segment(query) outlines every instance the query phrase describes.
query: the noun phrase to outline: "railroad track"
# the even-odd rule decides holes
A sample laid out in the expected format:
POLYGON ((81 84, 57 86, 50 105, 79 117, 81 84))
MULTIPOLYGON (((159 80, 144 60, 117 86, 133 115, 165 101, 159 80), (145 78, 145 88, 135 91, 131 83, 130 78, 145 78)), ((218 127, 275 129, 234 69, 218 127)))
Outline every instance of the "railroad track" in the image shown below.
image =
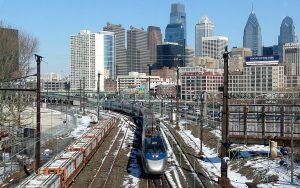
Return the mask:
POLYGON ((172 187, 166 175, 163 175, 159 177, 147 177, 147 182, 146 187, 149 188, 170 188, 172 187))
POLYGON ((184 174, 187 181, 188 186, 191 187, 212 187, 212 188, 217 186, 209 177, 208 179, 208 175, 199 164, 195 155, 190 152, 188 152, 183 141, 179 140, 178 136, 176 136, 175 130, 169 127, 167 124, 163 123, 161 127, 167 138, 172 146, 173 151, 178 161, 179 158, 179 160, 180 166, 184 174))
MULTIPOLYGON (((194 144, 200 152, 200 148, 196 142, 192 139, 184 132, 182 133, 185 134, 188 139, 189 137, 189 141, 194 143, 194 144)), ((220 169, 221 168, 219 168, 208 158, 205 159, 210 162, 213 166, 215 169, 216 170, 221 174, 220 169)), ((204 156, 206 156, 205 153, 204 156)))
POLYGON ((107 154, 102 161, 100 166, 98 169, 96 174, 91 182, 89 186, 90 188, 97 187, 105 187, 107 186, 107 182, 111 173, 113 167, 119 152, 121 149, 123 144, 126 137, 127 132, 129 128, 129 124, 125 121, 124 121, 118 132, 115 137, 113 142, 111 145, 107 154), (121 129, 125 126, 127 126, 125 131, 124 131, 121 129), (121 144, 120 142, 121 139, 121 144))

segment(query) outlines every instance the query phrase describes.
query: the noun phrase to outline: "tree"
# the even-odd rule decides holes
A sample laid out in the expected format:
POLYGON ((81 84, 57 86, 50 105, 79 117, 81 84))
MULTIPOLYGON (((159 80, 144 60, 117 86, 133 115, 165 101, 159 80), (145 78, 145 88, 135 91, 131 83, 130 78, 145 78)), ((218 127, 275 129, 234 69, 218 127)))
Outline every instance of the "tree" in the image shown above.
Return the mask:
POLYGON ((17 89, 26 87, 26 77, 28 77, 31 72, 30 63, 34 57, 34 53, 36 53, 38 49, 38 40, 31 35, 22 31, 19 31, 11 27, 4 24, 0 20, 0 88, 13 88, 17 91, 0 91, 0 126, 1 130, 5 130, 10 129, 9 135, 12 141, 12 155, 14 156, 16 153, 17 131, 20 128, 25 127, 21 120, 21 115, 28 106, 30 101, 29 98, 32 93, 25 91, 18 91, 17 89))
POLYGON ((16 30, 9 26, 5 26, 0 20, 0 63, 1 67, 0 74, 0 83, 9 81, 14 80, 18 78, 27 76, 30 72, 30 62, 34 57, 34 53, 36 53, 38 49, 38 39, 29 34, 25 32, 16 30))

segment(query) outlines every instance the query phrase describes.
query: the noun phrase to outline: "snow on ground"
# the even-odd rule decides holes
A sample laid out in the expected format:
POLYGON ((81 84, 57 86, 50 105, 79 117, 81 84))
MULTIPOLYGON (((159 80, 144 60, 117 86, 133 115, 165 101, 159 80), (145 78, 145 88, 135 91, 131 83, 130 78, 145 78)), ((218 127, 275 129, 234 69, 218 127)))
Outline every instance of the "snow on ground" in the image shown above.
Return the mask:
POLYGON ((19 164, 15 162, 4 162, 6 163, 1 163, 3 166, 0 167, 0 184, 3 183, 4 179, 8 177, 9 175, 10 174, 15 173, 13 172, 21 170, 19 168, 19 164), (5 175, 5 176, 2 175, 6 174, 5 175))
POLYGON ((77 115, 76 124, 77 125, 75 129, 74 127, 74 130, 70 133, 70 137, 73 137, 78 138, 83 134, 85 133, 87 129, 90 124, 91 118, 90 116, 82 116, 82 117, 77 115))
MULTIPOLYGON (((240 157, 250 157, 255 153, 265 155, 265 157, 251 157, 245 165, 262 171, 268 171, 267 175, 277 175, 279 178, 276 187, 295 187, 290 185, 290 170, 286 167, 279 165, 280 158, 276 158, 275 160, 270 160, 267 158, 267 154, 269 151, 269 147, 261 145, 256 145, 248 147, 246 145, 241 151, 240 157)), ((201 164, 207 171, 207 172, 212 179, 217 180, 218 177, 220 177, 220 170, 221 160, 218 156, 214 149, 210 148, 203 144, 203 151, 205 154, 205 160, 198 160, 201 164)), ((233 186, 238 187, 247 187, 246 182, 252 182, 252 180, 245 177, 232 168, 233 161, 229 161, 228 164, 229 165, 228 172, 228 176, 233 186)), ((181 131, 178 132, 184 140, 186 144, 195 149, 196 152, 199 152, 200 139, 196 138, 192 135, 190 130, 183 130, 182 124, 186 122, 182 121, 180 123, 181 127, 181 131)), ((300 174, 300 167, 295 164, 295 174, 300 174)), ((300 180, 295 177, 294 184, 295 182, 299 188, 300 185, 300 180)), ((263 186, 268 187, 272 187, 276 185, 270 184, 260 185, 263 186)), ((212 131, 216 134, 218 134, 218 131, 212 131)))
MULTIPOLYGON (((280 151, 277 151, 279 157, 278 157, 273 160, 269 159, 266 157, 251 157, 249 156, 258 155, 263 155, 268 156, 269 148, 269 146, 258 145, 254 145, 250 147, 245 147, 241 148, 241 155, 247 157, 249 157, 247 163, 244 165, 255 169, 255 173, 258 174, 262 171, 267 170, 267 175, 277 175, 278 177, 278 182, 276 182, 276 186, 277 187, 293 187, 297 186, 300 187, 300 180, 296 177, 294 177, 294 184, 297 184, 295 185, 290 185, 291 179, 291 170, 290 163, 287 157, 282 155, 281 155, 280 151), (285 162, 284 165, 280 165, 279 163, 282 159, 285 162)), ((294 167, 294 173, 295 175, 300 174, 300 165, 295 163, 294 167)), ((275 185, 271 184, 268 184, 264 185, 260 185, 263 186, 269 187, 271 186, 275 186, 275 185)), ((265 181, 268 182, 268 180, 266 177, 265 181)))
MULTIPOLYGON (((140 150, 136 148, 134 148, 133 149, 132 144, 130 146, 130 150, 127 155, 131 161, 128 168, 129 175, 124 177, 123 187, 138 187, 139 182, 142 172, 142 170, 137 160, 140 155, 140 150)), ((125 140, 129 141, 129 143, 132 143, 134 142, 134 133, 132 129, 128 129, 127 134, 125 140)), ((126 122, 127 126, 132 125, 134 125, 134 123, 127 120, 129 119, 122 115, 121 116, 121 122, 125 122, 126 119, 126 122)), ((122 149, 126 149, 124 148, 128 146, 126 144, 123 144, 122 149)), ((120 115, 119 113, 119 117, 120 119, 120 115)), ((122 130, 125 131, 125 130, 126 129, 122 130)))
MULTIPOLYGON (((181 165, 180 164, 177 159, 173 151, 168 139, 167 138, 164 132, 165 131, 161 131, 161 132, 163 136, 167 146, 168 158, 168 163, 173 165, 170 167, 172 168, 167 169, 166 174, 168 174, 171 178, 172 171, 175 178, 176 184, 173 179, 173 182, 172 179, 168 178, 169 182, 174 186, 172 187, 178 187, 176 186, 177 184, 180 188, 181 186, 179 175, 178 173, 180 173, 182 177, 183 176, 185 178, 184 174, 181 168, 177 168, 181 165), (179 172, 178 171, 179 169, 179 172)), ((164 126, 161 122, 161 126, 164 127, 164 126)))

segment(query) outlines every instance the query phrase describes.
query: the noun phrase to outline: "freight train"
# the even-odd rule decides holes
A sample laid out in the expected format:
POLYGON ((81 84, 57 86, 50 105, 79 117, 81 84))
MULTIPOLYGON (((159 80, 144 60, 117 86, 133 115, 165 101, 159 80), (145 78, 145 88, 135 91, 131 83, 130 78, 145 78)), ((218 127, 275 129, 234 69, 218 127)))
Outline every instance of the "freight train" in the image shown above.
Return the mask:
POLYGON ((100 145, 103 141, 105 137, 113 127, 116 122, 116 118, 111 118, 107 119, 103 119, 97 124, 92 127, 78 139, 70 145, 63 151, 53 158, 48 162, 38 169, 36 174, 32 174, 21 183, 18 187, 21 188, 45 187, 50 188, 65 188, 69 186, 75 178, 88 162, 97 150, 100 145))
POLYGON ((141 157, 142 164, 145 174, 150 175, 162 175, 166 171, 167 165, 167 151, 165 142, 161 134, 159 127, 159 120, 154 117, 154 113, 148 108, 144 107, 142 103, 138 104, 134 103, 115 101, 105 101, 105 109, 127 114, 135 118, 137 124, 142 126, 141 157))

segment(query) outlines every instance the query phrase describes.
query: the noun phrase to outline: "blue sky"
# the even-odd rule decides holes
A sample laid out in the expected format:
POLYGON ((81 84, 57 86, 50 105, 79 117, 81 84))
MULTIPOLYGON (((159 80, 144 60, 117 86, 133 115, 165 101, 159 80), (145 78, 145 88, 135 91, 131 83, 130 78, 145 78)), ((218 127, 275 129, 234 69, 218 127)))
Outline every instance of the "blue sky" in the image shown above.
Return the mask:
POLYGON ((169 16, 172 3, 181 3, 185 5, 187 17, 187 35, 188 45, 194 48, 194 27, 201 17, 205 15, 215 24, 215 34, 229 37, 229 47, 236 46, 241 47, 244 27, 251 11, 252 3, 261 27, 264 46, 276 44, 279 33, 280 25, 284 17, 288 15, 293 18, 298 37, 300 28, 300 0, 183 0, 179 1, 161 0, 66 0, 0 0, 0 20, 2 20, 7 24, 27 32, 38 38, 40 43, 39 54, 45 57, 45 62, 42 66, 42 73, 55 72, 67 75, 70 70, 70 35, 78 33, 80 29, 88 29, 94 32, 98 32, 109 22, 117 24, 121 24, 127 29, 131 26, 147 28, 150 25, 160 26, 163 34, 166 26, 169 22, 169 16))

